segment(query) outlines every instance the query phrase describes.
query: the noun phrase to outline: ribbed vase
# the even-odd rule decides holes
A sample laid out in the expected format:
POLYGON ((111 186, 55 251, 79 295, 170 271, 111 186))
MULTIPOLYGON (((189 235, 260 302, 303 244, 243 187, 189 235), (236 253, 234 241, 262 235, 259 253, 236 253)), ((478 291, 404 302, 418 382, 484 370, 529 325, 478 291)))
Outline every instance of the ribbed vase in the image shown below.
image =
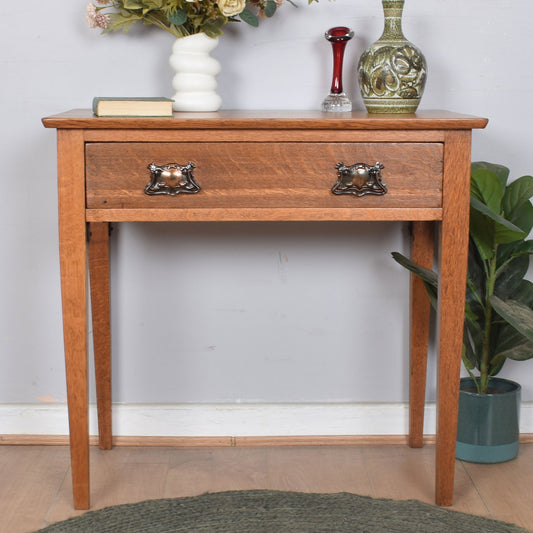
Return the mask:
POLYGON ((173 97, 173 110, 178 111, 208 112, 216 111, 220 108, 222 101, 221 97, 216 93, 217 83, 215 78, 219 73, 222 67, 217 60, 209 55, 211 51, 215 49, 218 44, 218 39, 209 37, 203 33, 199 33, 180 38, 177 38, 173 46, 169 62, 175 73, 172 82, 173 87, 176 92, 173 97))
POLYGON ((383 33, 379 40, 367 48, 360 58, 358 69, 358 75, 361 92, 365 106, 369 113, 411 113, 416 111, 423 93, 426 80, 427 68, 425 59, 421 51, 404 37, 402 27, 402 14, 405 0, 382 0, 385 21, 383 33))

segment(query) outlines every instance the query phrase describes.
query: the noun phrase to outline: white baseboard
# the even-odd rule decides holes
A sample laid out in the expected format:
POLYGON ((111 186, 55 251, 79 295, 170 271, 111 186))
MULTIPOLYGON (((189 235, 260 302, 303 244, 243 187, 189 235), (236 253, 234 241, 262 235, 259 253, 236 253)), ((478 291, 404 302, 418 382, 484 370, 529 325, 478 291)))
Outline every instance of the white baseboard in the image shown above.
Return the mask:
MULTIPOLYGON (((113 435, 118 436, 173 436, 177 437, 244 436, 367 435, 406 435, 408 431, 408 404, 317 403, 313 404, 255 404, 186 404, 172 405, 150 404, 113 404, 113 435)), ((67 409, 65 404, 0 404, 0 435, 68 435, 67 409)), ((533 433, 533 402, 522 403, 521 418, 521 433, 533 433)), ((435 433, 435 404, 428 404, 426 408, 424 434, 431 435, 435 433)), ((90 434, 97 434, 96 419, 96 406, 90 405, 90 434)))

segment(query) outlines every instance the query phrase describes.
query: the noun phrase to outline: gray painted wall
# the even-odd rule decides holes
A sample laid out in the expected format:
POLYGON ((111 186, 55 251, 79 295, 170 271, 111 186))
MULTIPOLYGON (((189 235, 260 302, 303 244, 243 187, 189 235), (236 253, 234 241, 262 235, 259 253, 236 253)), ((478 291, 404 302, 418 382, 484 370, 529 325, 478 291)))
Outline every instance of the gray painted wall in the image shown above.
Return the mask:
MULTIPOLYGON (((348 401, 353 402, 403 402, 407 401, 407 274, 389 258, 391 250, 407 250, 407 233, 403 225, 388 223, 301 223, 199 224, 122 224, 113 233, 112 293, 113 297, 114 401, 127 403, 348 401)), ((34 0, 23 3, 2 2, 0 41, 2 119, 0 150, 3 189, 0 198, 0 368, 0 404, 65 400, 57 242, 55 134, 41 126, 41 117, 72 108, 89 107, 94 95, 171 95, 168 61, 173 36, 143 26, 127 34, 102 35, 85 27, 85 1, 62 1, 60 7, 34 0)), ((406 0, 404 33, 425 52, 430 71, 421 109, 445 109, 489 117, 488 129, 473 133, 473 158, 507 164, 515 177, 533 172, 531 91, 533 76, 530 66, 532 3, 528 0, 406 0)), ((328 27, 343 24, 354 29, 356 36, 346 49, 345 86, 358 109, 362 107, 355 80, 357 59, 366 46, 380 35, 383 22, 379 0, 322 0, 309 8, 303 0, 297 10, 286 4, 274 18, 253 29, 242 24, 229 27, 214 54, 224 65, 218 80, 224 108, 316 109, 330 88, 331 51, 322 34, 328 27)), ((533 401, 533 362, 507 364, 501 375, 521 380, 524 400, 533 401)), ((432 355, 429 375, 435 376, 432 355)), ((433 384, 427 395, 434 397, 433 384)))

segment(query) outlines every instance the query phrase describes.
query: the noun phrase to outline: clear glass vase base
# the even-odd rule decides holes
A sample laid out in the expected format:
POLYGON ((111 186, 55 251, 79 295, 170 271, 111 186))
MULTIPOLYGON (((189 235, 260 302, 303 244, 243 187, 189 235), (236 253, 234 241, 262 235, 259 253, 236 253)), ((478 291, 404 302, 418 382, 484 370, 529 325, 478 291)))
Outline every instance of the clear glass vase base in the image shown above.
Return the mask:
POLYGON ((352 104, 351 100, 347 97, 345 93, 334 94, 330 93, 325 99, 322 104, 322 111, 329 112, 350 112, 352 109, 352 104))

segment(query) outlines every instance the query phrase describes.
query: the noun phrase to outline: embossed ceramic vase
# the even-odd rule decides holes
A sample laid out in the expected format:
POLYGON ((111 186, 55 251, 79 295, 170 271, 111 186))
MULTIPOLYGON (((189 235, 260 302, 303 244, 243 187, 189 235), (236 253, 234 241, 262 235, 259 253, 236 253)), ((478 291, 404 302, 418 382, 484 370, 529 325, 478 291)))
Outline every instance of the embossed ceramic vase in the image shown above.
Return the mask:
POLYGON ((369 113, 411 113, 416 111, 423 93, 426 80, 427 68, 425 59, 421 51, 404 37, 402 29, 402 14, 405 0, 382 0, 385 20, 383 33, 379 40, 367 48, 360 58, 358 69, 358 75, 361 92, 365 106, 369 113))
POLYGON ((205 112, 216 111, 220 108, 222 101, 216 90, 217 86, 216 77, 222 69, 219 61, 210 56, 210 52, 215 49, 218 44, 218 38, 212 38, 203 33, 198 33, 184 37, 177 38, 173 46, 169 62, 175 73, 172 82, 173 87, 176 92, 173 97, 173 110, 178 111, 205 112))

